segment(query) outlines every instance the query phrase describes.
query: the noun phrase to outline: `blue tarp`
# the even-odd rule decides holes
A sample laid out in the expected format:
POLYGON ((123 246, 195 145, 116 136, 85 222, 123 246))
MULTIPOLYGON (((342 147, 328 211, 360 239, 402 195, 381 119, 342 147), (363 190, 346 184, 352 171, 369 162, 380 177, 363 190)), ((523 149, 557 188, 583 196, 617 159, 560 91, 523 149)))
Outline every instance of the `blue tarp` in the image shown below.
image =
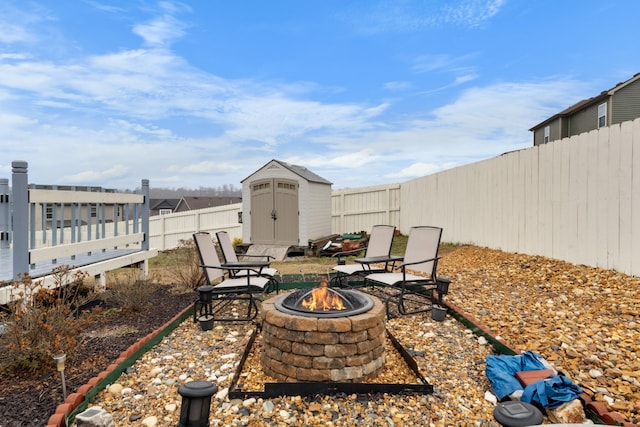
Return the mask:
POLYGON ((524 390, 521 400, 525 402, 535 403, 545 408, 552 409, 556 408, 567 402, 574 400, 582 393, 582 389, 577 385, 572 382, 565 376, 560 374, 551 376, 544 380, 540 380, 533 384, 528 385, 524 390))
POLYGON ((545 379, 529 385, 524 389, 515 376, 516 372, 547 369, 550 367, 541 356, 531 351, 527 351, 518 356, 509 356, 503 355, 486 357, 486 374, 498 399, 501 401, 506 397, 519 390, 523 390, 521 401, 537 404, 545 408, 553 409, 569 401, 576 399, 582 392, 581 388, 562 374, 552 375, 545 379))
POLYGON ((491 355, 486 357, 486 375, 491 383, 495 394, 500 401, 514 392, 518 390, 523 390, 522 386, 515 376, 516 372, 522 371, 539 370, 548 368, 543 362, 543 358, 539 355, 530 351, 525 351, 521 355, 513 356, 508 356, 504 355, 496 356, 491 355))

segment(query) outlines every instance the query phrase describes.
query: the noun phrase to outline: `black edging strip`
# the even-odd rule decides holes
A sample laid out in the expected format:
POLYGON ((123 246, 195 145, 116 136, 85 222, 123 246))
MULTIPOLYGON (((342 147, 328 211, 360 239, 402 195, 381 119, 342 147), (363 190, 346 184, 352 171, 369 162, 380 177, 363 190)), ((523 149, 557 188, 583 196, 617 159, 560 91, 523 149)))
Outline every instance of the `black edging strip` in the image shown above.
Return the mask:
POLYGON ((420 373, 416 362, 391 333, 387 329, 387 334, 395 347, 422 384, 375 383, 315 382, 279 382, 275 383, 269 382, 264 384, 264 391, 244 391, 236 387, 244 365, 260 328, 258 326, 249 340, 230 386, 228 396, 232 399, 245 399, 250 397, 263 398, 271 398, 285 396, 331 395, 340 393, 353 394, 366 394, 385 393, 389 394, 412 393, 433 394, 433 388, 420 373))

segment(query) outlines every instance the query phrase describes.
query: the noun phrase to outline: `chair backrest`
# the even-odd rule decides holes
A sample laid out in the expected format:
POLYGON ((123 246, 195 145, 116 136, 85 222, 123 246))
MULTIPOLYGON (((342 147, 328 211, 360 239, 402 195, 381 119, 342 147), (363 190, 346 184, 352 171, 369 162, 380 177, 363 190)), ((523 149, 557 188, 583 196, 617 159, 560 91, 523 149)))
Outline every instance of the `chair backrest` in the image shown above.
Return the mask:
POLYGON ((376 225, 372 227, 371 234, 367 245, 367 249, 365 253, 365 257, 389 256, 390 255, 392 243, 395 232, 395 226, 387 225, 376 225))
MULTIPOLYGON (((437 257, 442 232, 442 228, 429 226, 416 226, 410 228, 403 263, 410 263, 428 259, 433 259, 437 257)), ((406 268, 428 274, 435 280, 437 261, 433 260, 422 263, 409 266, 406 268)))
POLYGON ((216 237, 226 263, 233 263, 238 262, 238 258, 232 245, 231 239, 226 231, 220 231, 216 233, 216 237))
MULTIPOLYGON (((221 265, 216 249, 210 234, 206 232, 200 232, 193 234, 193 236, 199 256, 202 265, 217 267, 220 267, 221 265)), ((224 275, 223 270, 218 268, 205 267, 204 270, 206 280, 210 285, 220 278, 224 275)))

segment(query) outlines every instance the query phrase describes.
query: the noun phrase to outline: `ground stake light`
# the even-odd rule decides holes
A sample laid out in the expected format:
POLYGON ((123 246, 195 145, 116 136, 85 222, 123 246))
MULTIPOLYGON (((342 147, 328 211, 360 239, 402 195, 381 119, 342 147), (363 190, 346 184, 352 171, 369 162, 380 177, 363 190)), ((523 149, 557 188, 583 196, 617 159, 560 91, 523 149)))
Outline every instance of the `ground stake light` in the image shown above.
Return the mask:
POLYGON ((450 279, 442 277, 437 277, 436 280, 436 291, 438 295, 439 304, 443 305, 442 304, 442 299, 443 295, 447 294, 450 283, 450 279))
POLYGON ((218 386, 207 381, 191 381, 179 387, 178 392, 182 397, 182 403, 178 427, 205 427, 209 425, 209 416, 211 400, 211 396, 218 391, 218 386))
POLYGON ((199 296, 194 305, 194 321, 198 320, 203 330, 207 330, 211 329, 213 322, 213 310, 212 306, 213 300, 213 293, 214 287, 210 285, 204 285, 197 288, 199 296))
POLYGON ((62 353, 64 354, 57 355, 53 357, 53 359, 56 364, 57 370, 61 373, 62 387, 63 395, 65 401, 67 396, 66 390, 66 386, 64 372, 65 368, 66 354, 62 353))

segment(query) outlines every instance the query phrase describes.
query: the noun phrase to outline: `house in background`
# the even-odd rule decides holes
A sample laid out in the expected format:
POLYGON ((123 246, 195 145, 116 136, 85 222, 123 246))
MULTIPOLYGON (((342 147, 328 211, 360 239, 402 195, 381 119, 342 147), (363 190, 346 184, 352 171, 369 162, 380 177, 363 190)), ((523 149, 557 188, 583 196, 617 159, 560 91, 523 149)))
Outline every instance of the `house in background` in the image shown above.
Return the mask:
POLYGON ((180 212, 201 209, 231 204, 242 203, 242 197, 229 197, 225 196, 213 197, 200 197, 198 196, 194 197, 188 196, 190 197, 183 197, 180 199, 175 207, 174 212, 180 212))
POLYGON ((630 120, 640 117, 640 73, 636 73, 631 79, 618 84, 612 88, 602 92, 596 96, 579 102, 538 124, 529 130, 533 132, 534 146, 536 146, 560 139, 630 120))
POLYGON ((181 199, 176 198, 174 199, 150 199, 150 216, 170 214, 174 212, 178 203, 181 199))

